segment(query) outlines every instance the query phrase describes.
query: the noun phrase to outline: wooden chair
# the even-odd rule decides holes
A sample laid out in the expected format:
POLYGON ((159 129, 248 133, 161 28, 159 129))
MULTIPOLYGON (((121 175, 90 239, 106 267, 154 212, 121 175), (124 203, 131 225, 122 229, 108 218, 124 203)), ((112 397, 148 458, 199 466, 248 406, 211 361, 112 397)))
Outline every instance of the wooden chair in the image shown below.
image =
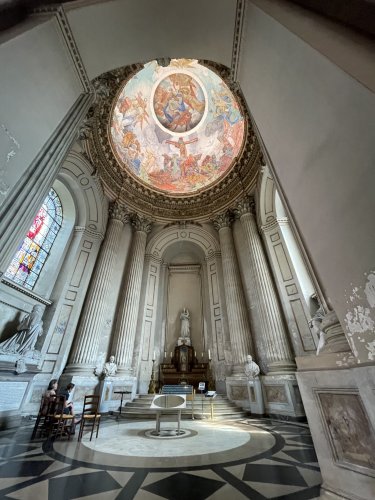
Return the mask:
POLYGON ((90 441, 91 441, 95 428, 96 430, 96 438, 98 437, 101 415, 98 413, 100 397, 95 395, 86 395, 84 399, 84 403, 82 413, 78 441, 81 441, 83 433, 85 428, 91 428, 90 441))
POLYGON ((55 396, 46 397, 48 396, 42 396, 40 405, 37 417, 32 434, 31 439, 36 439, 38 432, 40 435, 40 437, 48 436, 49 432, 50 422, 51 406, 54 404, 55 396))
POLYGON ((66 399, 65 396, 57 396, 51 403, 48 409, 49 427, 49 431, 48 436, 57 437, 67 436, 69 440, 71 436, 74 432, 74 416, 69 414, 64 413, 66 399))

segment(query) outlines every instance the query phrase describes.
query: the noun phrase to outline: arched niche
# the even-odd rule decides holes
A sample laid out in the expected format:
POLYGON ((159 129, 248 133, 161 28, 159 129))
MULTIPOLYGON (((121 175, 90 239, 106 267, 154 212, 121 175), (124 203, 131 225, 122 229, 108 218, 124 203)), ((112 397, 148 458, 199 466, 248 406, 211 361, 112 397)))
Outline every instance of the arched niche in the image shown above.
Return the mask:
POLYGON ((139 353, 138 373, 140 382, 140 390, 144 389, 149 380, 150 361, 155 350, 156 363, 163 360, 165 351, 169 357, 179 336, 180 321, 179 312, 185 307, 191 311, 191 339, 199 358, 203 352, 206 362, 209 348, 219 381, 219 373, 225 374, 225 368, 227 337, 223 308, 224 301, 223 295, 220 246, 218 240, 206 228, 192 224, 176 224, 160 230, 149 241, 146 250, 146 261, 144 278, 145 286, 144 302, 141 306, 141 334, 134 350, 139 353))

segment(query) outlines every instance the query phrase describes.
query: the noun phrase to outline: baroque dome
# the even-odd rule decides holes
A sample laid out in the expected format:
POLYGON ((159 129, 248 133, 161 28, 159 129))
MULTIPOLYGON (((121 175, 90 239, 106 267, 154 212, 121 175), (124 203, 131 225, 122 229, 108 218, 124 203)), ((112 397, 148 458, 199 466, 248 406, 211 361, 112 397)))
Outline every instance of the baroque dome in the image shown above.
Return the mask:
POLYGON ((98 167, 99 175, 110 198, 121 199, 131 209, 157 220, 166 221, 184 219, 207 220, 214 214, 225 209, 238 198, 253 187, 261 158, 259 146, 251 127, 244 103, 238 88, 235 92, 230 84, 228 68, 208 62, 189 59, 172 59, 167 65, 152 61, 115 70, 100 76, 93 82, 97 95, 97 100, 87 120, 90 130, 88 145, 88 153, 94 165, 98 167))
POLYGON ((113 107, 110 122, 110 141, 113 152, 120 165, 151 188, 174 194, 191 194, 204 189, 224 176, 240 153, 243 144, 245 128, 244 118, 235 97, 221 78, 211 70, 194 60, 173 60, 167 67, 159 66, 156 60, 148 63, 122 86, 113 107))

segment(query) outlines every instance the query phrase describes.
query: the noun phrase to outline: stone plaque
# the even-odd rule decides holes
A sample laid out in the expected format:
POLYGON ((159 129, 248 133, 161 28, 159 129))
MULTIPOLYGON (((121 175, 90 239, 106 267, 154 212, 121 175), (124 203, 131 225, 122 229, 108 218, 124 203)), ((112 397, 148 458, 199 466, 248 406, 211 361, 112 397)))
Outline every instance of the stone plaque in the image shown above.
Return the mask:
POLYGON ((236 386, 232 385, 230 389, 231 389, 231 399, 236 400, 247 400, 248 398, 248 394, 247 387, 245 386, 236 386))
POLYGON ((327 430, 332 448, 337 462, 347 465, 356 465, 375 470, 375 439, 374 432, 369 420, 361 399, 358 394, 348 393, 339 393, 323 392, 318 394, 327 430))
POLYGON ((1 411, 17 410, 20 408, 28 383, 29 382, 22 382, 0 381, 0 405, 1 411))
POLYGON ((287 395, 284 386, 278 385, 268 385, 270 386, 265 386, 265 392, 267 401, 271 403, 287 403, 288 401, 287 395))

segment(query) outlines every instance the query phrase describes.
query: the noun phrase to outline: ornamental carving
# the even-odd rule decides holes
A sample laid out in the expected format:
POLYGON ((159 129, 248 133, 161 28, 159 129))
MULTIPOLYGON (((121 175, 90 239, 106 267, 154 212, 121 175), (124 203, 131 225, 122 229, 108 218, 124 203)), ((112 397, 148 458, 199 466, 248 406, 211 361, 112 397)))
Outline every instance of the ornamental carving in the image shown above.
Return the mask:
POLYGON ((244 197, 244 198, 238 201, 236 206, 233 210, 234 215, 238 218, 241 218, 243 215, 248 214, 255 215, 255 203, 253 198, 251 197, 244 197))
POLYGON ((124 224, 128 223, 130 219, 130 215, 126 207, 125 206, 120 204, 116 201, 112 203, 111 204, 109 208, 109 215, 111 219, 115 219, 120 221, 124 224))
POLYGON ((139 216, 138 214, 133 214, 132 218, 131 219, 132 226, 134 227, 135 231, 145 232, 146 234, 150 233, 150 232, 152 228, 152 221, 143 216, 139 216))
POLYGON ((223 228, 230 227, 233 221, 233 216, 231 212, 229 211, 224 212, 226 213, 219 214, 213 218, 211 220, 213 224, 215 229, 218 231, 223 228))
MULTIPOLYGON (((99 176, 109 197, 118 197, 120 203, 126 203, 130 210, 149 217, 160 222, 166 222, 184 220, 209 221, 213 213, 224 212, 246 192, 251 193, 255 187, 257 174, 262 162, 259 143, 251 127, 243 97, 239 92, 235 93, 238 107, 245 119, 244 140, 233 164, 224 174, 206 188, 199 189, 191 193, 178 193, 162 191, 147 184, 135 176, 130 169, 124 169, 116 158, 110 143, 110 121, 115 103, 125 84, 136 73, 144 67, 140 63, 108 72, 98 77, 93 83, 97 97, 96 102, 91 112, 89 126, 84 132, 84 137, 88 139, 88 151, 92 164, 97 167, 99 176)), ((235 87, 229 81, 230 69, 207 61, 199 61, 199 63, 208 67, 223 79, 231 90, 235 87)), ((179 102, 176 96, 176 103, 172 99, 162 117, 160 108, 156 111, 165 122, 165 129, 178 127, 182 135, 184 126, 179 123, 168 125, 168 116, 173 118, 173 112, 179 102), (172 110, 172 115, 167 111, 172 110)), ((193 135, 203 121, 205 112, 199 103, 199 94, 195 104, 195 122, 189 123, 193 135)), ((195 84, 194 79, 172 77, 171 82, 176 80, 175 87, 178 91, 182 85, 195 84)), ((165 90, 166 83, 170 80, 161 79, 160 93, 165 90)), ((171 152, 175 148, 177 156, 181 145, 176 146, 170 144, 171 152)), ((188 152, 194 152, 195 143, 187 145, 188 152)), ((136 151, 138 144, 134 143, 132 147, 136 151)), ((190 94, 191 101, 196 94, 190 94)), ((212 128, 213 138, 217 136, 212 128)), ((234 113, 231 120, 235 121, 234 113)), ((170 161, 166 156, 166 162, 170 161)))

